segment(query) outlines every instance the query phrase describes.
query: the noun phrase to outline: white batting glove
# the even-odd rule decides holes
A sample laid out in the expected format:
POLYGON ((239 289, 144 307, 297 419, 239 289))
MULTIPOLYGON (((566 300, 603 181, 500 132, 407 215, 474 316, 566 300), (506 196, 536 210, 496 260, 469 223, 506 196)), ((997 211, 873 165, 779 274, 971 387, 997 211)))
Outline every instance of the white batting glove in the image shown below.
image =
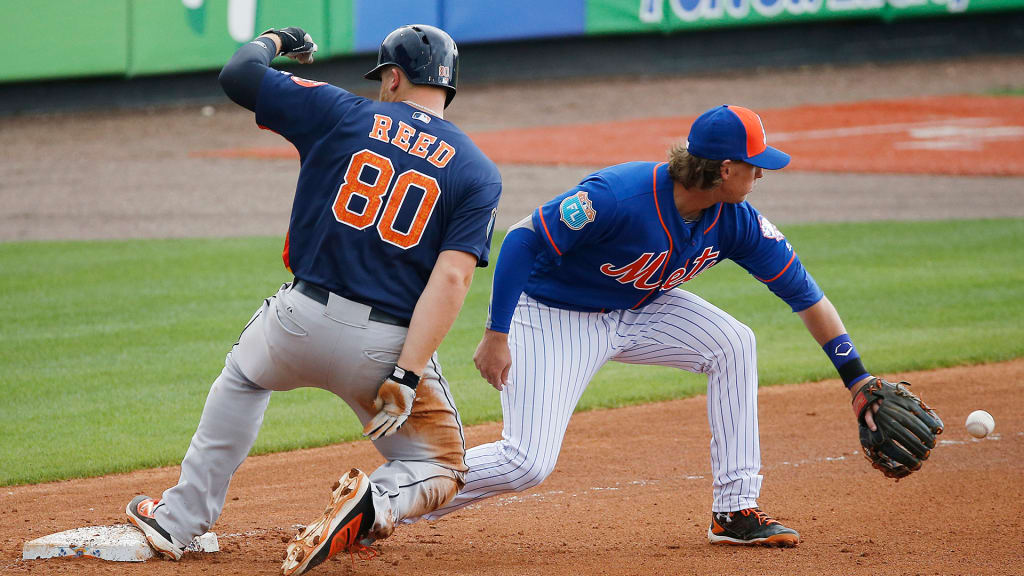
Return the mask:
POLYGON ((363 436, 374 440, 394 434, 406 421, 411 413, 416 393, 415 388, 420 378, 413 373, 396 366, 393 374, 382 383, 378 390, 374 405, 378 412, 363 429, 363 436))

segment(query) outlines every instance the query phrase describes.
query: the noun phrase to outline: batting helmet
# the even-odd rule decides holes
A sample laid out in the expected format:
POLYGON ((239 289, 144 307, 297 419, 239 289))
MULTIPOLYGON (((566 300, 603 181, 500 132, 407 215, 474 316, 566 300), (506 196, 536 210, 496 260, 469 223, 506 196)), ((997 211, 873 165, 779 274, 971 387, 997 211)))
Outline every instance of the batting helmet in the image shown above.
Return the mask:
POLYGON ((382 71, 386 66, 395 65, 402 69, 410 81, 415 84, 437 86, 447 89, 446 108, 455 96, 458 74, 458 50, 456 44, 448 34, 438 28, 427 25, 407 25, 399 28, 390 33, 383 41, 379 50, 377 66, 364 75, 365 79, 380 80, 382 71))

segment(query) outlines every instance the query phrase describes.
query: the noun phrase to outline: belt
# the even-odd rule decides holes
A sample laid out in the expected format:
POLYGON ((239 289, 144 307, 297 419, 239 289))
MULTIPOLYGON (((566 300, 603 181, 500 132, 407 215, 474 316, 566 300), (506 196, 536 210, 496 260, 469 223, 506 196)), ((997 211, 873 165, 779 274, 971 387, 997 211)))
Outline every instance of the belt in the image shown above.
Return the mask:
MULTIPOLYGON (((327 289, 321 286, 296 278, 293 284, 293 289, 301 293, 315 301, 326 306, 331 292, 327 289)), ((392 325, 404 327, 409 327, 409 321, 392 315, 371 306, 368 318, 371 321, 392 325)))

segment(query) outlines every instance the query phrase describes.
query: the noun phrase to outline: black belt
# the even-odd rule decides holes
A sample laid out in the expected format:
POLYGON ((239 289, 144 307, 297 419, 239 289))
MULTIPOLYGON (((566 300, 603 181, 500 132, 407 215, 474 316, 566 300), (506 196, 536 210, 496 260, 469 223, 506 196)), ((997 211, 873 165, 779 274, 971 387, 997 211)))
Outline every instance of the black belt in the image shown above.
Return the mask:
MULTIPOLYGON (((323 287, 300 279, 295 279, 293 285, 293 289, 318 302, 326 306, 329 299, 330 291, 323 287)), ((404 327, 409 327, 409 321, 381 311, 378 309, 371 307, 368 318, 371 321, 392 325, 404 327)))

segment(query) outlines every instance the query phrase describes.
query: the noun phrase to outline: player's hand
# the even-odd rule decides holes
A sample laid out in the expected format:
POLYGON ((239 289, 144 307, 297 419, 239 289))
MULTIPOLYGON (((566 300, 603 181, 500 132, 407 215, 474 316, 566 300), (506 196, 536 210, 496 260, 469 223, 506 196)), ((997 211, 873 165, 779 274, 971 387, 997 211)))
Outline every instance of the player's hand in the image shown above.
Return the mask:
POLYGON ((272 29, 265 31, 262 35, 273 34, 277 36, 280 41, 279 55, 291 58, 303 64, 307 64, 312 63, 314 59, 313 55, 318 49, 318 47, 309 34, 299 27, 290 27, 281 29, 272 29))
MULTIPOLYGON (((873 432, 877 431, 877 427, 874 421, 873 414, 879 410, 881 401, 877 400, 871 406, 871 410, 864 413, 864 424, 873 432)), ((871 381, 873 377, 869 374, 868 374, 852 386, 850 390, 852 398, 855 398, 860 389, 871 381)))
POLYGON ((489 330, 485 330, 484 336, 477 348, 473 358, 474 362, 482 377, 496 389, 500 391, 508 382, 508 376, 512 362, 511 354, 508 345, 508 334, 489 330))
POLYGON ((383 382, 378 390, 374 405, 378 412, 363 429, 363 436, 375 441, 382 437, 387 437, 395 433, 406 421, 411 413, 416 394, 415 389, 395 381, 390 377, 383 382))
POLYGON ((891 383, 879 378, 869 377, 862 382, 853 398, 853 408, 859 419, 859 438, 866 458, 887 477, 899 480, 920 469, 937 444, 936 437, 943 432, 943 424, 937 413, 908 390, 909 382, 891 383), (869 415, 871 419, 870 430, 868 422, 869 415))

